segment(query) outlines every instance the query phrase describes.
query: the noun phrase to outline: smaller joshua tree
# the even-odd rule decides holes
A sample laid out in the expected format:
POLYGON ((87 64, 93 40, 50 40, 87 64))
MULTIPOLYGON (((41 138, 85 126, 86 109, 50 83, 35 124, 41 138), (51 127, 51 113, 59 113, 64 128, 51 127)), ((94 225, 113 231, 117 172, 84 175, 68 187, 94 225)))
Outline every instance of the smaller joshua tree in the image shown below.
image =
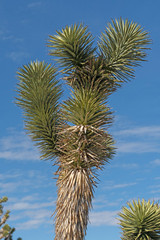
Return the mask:
MULTIPOLYGON (((2 197, 4 198, 0 198, 0 239, 9 240, 13 240, 13 234, 15 230, 15 228, 11 228, 7 223, 6 225, 7 218, 8 220, 10 212, 8 209, 4 214, 3 207, 3 203, 7 202, 8 200, 8 198, 6 197, 2 197)), ((22 238, 18 238, 17 240, 22 240, 22 238)))
POLYGON ((143 199, 141 202, 138 198, 138 201, 134 201, 130 202, 127 203, 128 207, 123 207, 121 212, 118 215, 120 216, 119 223, 121 227, 122 231, 122 235, 121 239, 124 240, 160 240, 160 207, 158 203, 150 202, 150 199, 148 202, 143 199))
POLYGON ((4 197, 0 199, 0 239, 4 239, 2 238, 8 239, 12 234, 15 230, 16 229, 12 228, 7 224, 6 223, 6 222, 9 217, 10 210, 9 212, 8 210, 4 213, 3 209, 3 205, 2 204, 8 201, 8 198, 6 197, 4 197))

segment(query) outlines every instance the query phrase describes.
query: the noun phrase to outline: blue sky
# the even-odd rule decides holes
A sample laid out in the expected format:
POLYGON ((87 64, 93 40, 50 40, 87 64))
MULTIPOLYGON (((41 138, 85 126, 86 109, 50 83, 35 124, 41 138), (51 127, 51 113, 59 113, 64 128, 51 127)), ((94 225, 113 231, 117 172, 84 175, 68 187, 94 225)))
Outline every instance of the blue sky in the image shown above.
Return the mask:
POLYGON ((8 195, 9 200, 5 207, 11 210, 10 225, 17 227, 13 238, 20 236, 25 240, 49 240, 54 238, 54 225, 51 216, 55 209, 56 191, 56 184, 53 173, 57 169, 52 166, 52 162, 39 160, 39 153, 25 133, 21 110, 14 103, 16 84, 16 72, 19 67, 36 59, 51 62, 46 43, 49 35, 67 25, 82 22, 87 25, 97 40, 101 32, 112 18, 127 18, 141 24, 149 33, 152 40, 152 50, 148 52, 147 61, 137 68, 135 79, 125 85, 110 97, 109 104, 114 111, 115 118, 114 123, 110 130, 116 140, 117 152, 114 158, 99 175, 100 181, 95 193, 86 240, 109 239, 116 240, 120 239, 120 230, 115 219, 122 206, 129 200, 140 198, 160 200, 160 101, 159 59, 160 49, 160 17, 159 13, 160 5, 159 0, 114 0, 110 1, 106 0, 93 1, 53 0, 26 1, 18 0, 12 1, 0 0, 0 41, 1 51, 0 64, 1 68, 0 75, 1 86, 0 91, 1 112, 0 125, 0 196, 8 195))

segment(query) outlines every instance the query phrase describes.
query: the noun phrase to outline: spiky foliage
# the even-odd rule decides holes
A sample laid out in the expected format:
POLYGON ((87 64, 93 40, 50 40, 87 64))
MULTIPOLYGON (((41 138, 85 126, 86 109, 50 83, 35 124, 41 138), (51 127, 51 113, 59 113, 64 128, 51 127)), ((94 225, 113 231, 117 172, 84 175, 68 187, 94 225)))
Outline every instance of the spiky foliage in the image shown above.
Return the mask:
POLYGON ((91 58, 87 61, 80 67, 76 67, 76 69, 71 73, 65 77, 63 78, 68 81, 67 82, 69 85, 73 87, 73 89, 84 89, 88 90, 92 89, 92 91, 96 92, 98 97, 103 98, 107 98, 109 94, 116 90, 117 84, 114 77, 105 70, 106 66, 105 62, 103 58, 99 56, 100 57, 93 57, 91 58))
POLYGON ((127 21, 129 20, 124 20, 120 18, 119 20, 112 20, 112 25, 110 22, 105 30, 105 32, 101 34, 100 40, 98 45, 101 53, 104 57, 106 64, 106 71, 114 75, 116 79, 120 82, 126 81, 133 77, 134 77, 134 67, 139 65, 142 60, 143 62, 146 55, 146 52, 143 50, 149 49, 145 46, 150 43, 148 33, 141 28, 141 26, 136 23, 127 21))
POLYGON ((63 67, 68 71, 74 67, 77 66, 81 66, 86 61, 94 54, 95 48, 93 50, 92 45, 92 43, 93 39, 91 34, 88 31, 87 27, 83 27, 82 23, 81 25, 74 24, 76 25, 72 25, 69 27, 67 26, 60 31, 57 31, 57 35, 52 36, 51 34, 48 44, 49 47, 51 47, 50 54, 59 58, 58 61, 61 65, 63 67))
POLYGON ((121 26, 123 21, 119 20, 115 26, 114 35, 111 30, 107 35, 103 34, 99 43, 99 55, 93 45, 93 39, 87 28, 81 24, 77 25, 67 26, 49 38, 48 45, 50 48, 50 55, 54 56, 60 65, 61 73, 64 73, 63 78, 67 84, 71 85, 72 91, 71 96, 59 106, 58 101, 60 94, 60 88, 55 78, 55 68, 42 63, 34 62, 20 69, 18 76, 19 79, 17 104, 24 110, 26 127, 30 134, 33 140, 35 140, 40 148, 42 154, 42 158, 46 159, 56 157, 56 164, 58 165, 57 176, 58 195, 56 208, 55 223, 55 240, 83 240, 85 236, 88 222, 88 214, 92 204, 93 192, 94 188, 97 184, 98 170, 103 168, 104 164, 108 162, 113 157, 114 151, 114 142, 111 135, 108 132, 108 128, 112 122, 112 113, 107 105, 107 101, 110 94, 120 86, 125 76, 127 81, 131 74, 132 70, 127 70, 129 65, 135 66, 145 57, 144 46, 149 42, 147 34, 140 34, 144 31, 137 25, 138 31, 133 31, 135 25, 125 20, 124 27, 117 30, 117 26, 121 26))
POLYGON ((53 159, 58 153, 56 149, 56 145, 58 128, 60 124, 59 112, 58 101, 61 94, 61 89, 56 79, 56 69, 50 65, 45 64, 44 62, 40 62, 36 61, 19 69, 18 75, 19 83, 17 87, 18 95, 16 103, 24 110, 24 114, 26 127, 32 139, 36 142, 39 147, 41 151, 41 157, 44 159, 53 159))
POLYGON ((159 240, 160 238, 160 208, 158 204, 159 203, 152 202, 149 200, 148 202, 143 199, 141 202, 138 198, 138 201, 134 200, 131 202, 127 203, 128 207, 123 207, 121 213, 119 213, 120 219, 119 218, 121 228, 122 230, 122 238, 120 239, 127 240, 159 240))
POLYGON ((8 209, 4 214, 3 209, 3 203, 7 202, 8 200, 8 198, 6 197, 4 197, 0 199, 0 218, 1 216, 0 221, 0 239, 4 239, 3 238, 7 239, 15 230, 16 229, 12 228, 7 224, 6 223, 6 222, 9 217, 9 215, 10 211, 8 209))

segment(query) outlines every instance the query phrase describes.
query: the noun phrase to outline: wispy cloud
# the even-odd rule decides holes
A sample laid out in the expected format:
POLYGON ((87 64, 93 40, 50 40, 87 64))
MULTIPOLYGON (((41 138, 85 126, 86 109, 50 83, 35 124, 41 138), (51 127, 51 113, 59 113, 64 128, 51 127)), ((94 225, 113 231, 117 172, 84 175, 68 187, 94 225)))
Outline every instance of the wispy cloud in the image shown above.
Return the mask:
POLYGON ((155 177, 155 180, 160 180, 160 177, 155 177))
POLYGON ((160 137, 160 126, 143 126, 141 127, 134 127, 130 129, 126 129, 117 131, 116 130, 115 135, 124 136, 132 136, 130 135, 137 136, 143 136, 156 137, 160 137))
POLYGON ((117 225, 118 221, 116 219, 118 211, 102 211, 100 212, 91 212, 90 214, 89 221, 90 219, 90 224, 93 226, 101 226, 105 225, 109 226, 113 226, 117 225))
POLYGON ((114 200, 111 201, 106 198, 106 196, 101 195, 99 196, 94 199, 93 200, 93 209, 95 210, 99 209, 103 209, 103 210, 107 208, 105 207, 113 207, 121 205, 122 201, 123 203, 123 198, 121 198, 114 200))
POLYGON ((105 189, 115 189, 124 188, 136 185, 138 183, 134 182, 132 183, 126 183, 118 184, 114 184, 106 186, 105 185, 105 189))
POLYGON ((18 181, 18 179, 17 179, 14 181, 0 182, 0 193, 2 193, 6 195, 6 194, 14 192, 14 193, 17 192, 21 191, 22 192, 27 192, 32 189, 35 188, 33 189, 39 188, 39 183, 37 186, 36 183, 38 183, 38 179, 34 180, 34 184, 33 185, 33 180, 29 179, 22 179, 18 181))
POLYGON ((4 33, 0 32, 0 40, 6 41, 4 40, 10 40, 14 39, 14 36, 12 35, 5 35, 4 33))
POLYGON ((160 142, 156 142, 154 141, 153 143, 153 140, 149 141, 143 141, 145 140, 139 141, 135 141, 137 140, 129 142, 129 140, 125 142, 121 142, 117 140, 117 152, 122 153, 150 153, 148 152, 160 153, 160 142))
MULTIPOLYGON (((156 193, 160 193, 160 182, 159 181, 155 181, 157 182, 148 187, 151 189, 150 193, 155 194, 156 193), (157 183, 158 183, 158 184, 157 185, 157 183)), ((156 179, 155 177, 155 180, 159 180, 158 176, 156 179)))
POLYGON ((55 201, 48 202, 42 203, 37 202, 37 203, 30 202, 22 200, 8 206, 9 209, 14 210, 25 210, 40 209, 46 207, 53 206, 55 205, 55 201))
POLYGON ((0 182, 0 193, 6 193, 4 194, 13 192, 19 187, 20 183, 16 182, 5 182, 7 183, 0 182))
POLYGON ((17 177, 21 177, 22 175, 22 173, 18 172, 14 172, 13 174, 13 172, 9 174, 0 174, 0 181, 5 180, 12 179, 16 179, 17 177))
POLYGON ((0 175, 1 179, 0 184, 0 195, 7 195, 9 198, 8 202, 5 205, 5 209, 9 209, 11 212, 10 216, 9 221, 11 221, 11 225, 15 226, 17 230, 20 229, 35 229, 42 225, 51 224, 53 220, 51 217, 55 209, 56 196, 54 197, 52 193, 50 196, 50 192, 54 187, 54 181, 49 177, 43 171, 37 170, 31 170, 23 171, 22 174, 18 174, 18 170, 12 173, 8 169, 8 172, 3 173, 0 175), (47 190, 47 189, 51 189, 44 194, 40 193, 47 190), (13 178, 9 177, 13 174, 13 178))
POLYGON ((138 164, 134 163, 125 163, 127 164, 123 163, 125 164, 112 164, 111 167, 114 168, 120 168, 131 169, 139 167, 138 166, 138 164))
POLYGON ((128 127, 128 129, 119 130, 113 131, 113 134, 115 137, 117 144, 116 143, 118 153, 150 153, 148 152, 160 153, 160 126, 143 126, 139 127, 128 127))
POLYGON ((11 53, 7 54, 8 59, 9 58, 14 62, 18 62, 18 63, 27 58, 30 56, 28 52, 20 51, 12 51, 11 53))
POLYGON ((27 135, 22 132, 11 132, 11 133, 9 136, 1 138, 0 141, 0 157, 1 159, 12 160, 26 160, 24 161, 31 160, 39 160, 39 155, 38 151, 33 145, 31 141, 27 135))
MULTIPOLYGON (((11 178, 10 179, 9 174, 12 175, 16 175, 17 174, 12 173, 6 172, 6 174, 8 177, 9 178, 5 178, 5 173, 3 174, 1 174, 0 187, 0 193, 6 195, 14 194, 19 195, 20 193, 25 194, 29 192, 38 192, 39 189, 42 189, 41 190, 46 188, 46 186, 50 186, 54 187, 55 186, 55 182, 50 178, 52 177, 45 176, 41 171, 35 170, 33 171, 23 171, 23 173, 22 175, 18 174, 17 175, 17 177, 11 178), (3 177, 4 174, 4 179, 3 177)), ((26 200, 29 201, 29 200, 30 199, 26 200)))
POLYGON ((23 39, 14 35, 9 31, 6 29, 0 29, 0 40, 3 41, 10 41, 10 40, 16 43, 17 42, 22 42, 23 40, 23 39))
MULTIPOLYGON (((152 190, 151 192, 152 194, 159 193, 160 193, 160 189, 156 189, 158 190, 152 190)), ((160 187, 160 186, 159 185, 159 187, 160 187)))
POLYGON ((49 216, 51 216, 51 212, 49 210, 45 210, 43 209, 41 210, 35 211, 31 211, 24 213, 23 217, 24 216, 30 216, 30 219, 26 221, 22 221, 22 222, 17 224, 16 227, 17 230, 21 230, 36 229, 42 225, 48 224, 47 225, 52 223, 51 217, 49 216))
POLYGON ((45 202, 40 202, 40 198, 39 197, 39 201, 35 201, 28 196, 26 196, 26 199, 29 198, 29 201, 27 201, 23 199, 16 199, 16 203, 8 205, 7 208, 11 210, 11 212, 12 214, 13 211, 14 215, 11 214, 11 215, 10 220, 12 223, 14 220, 14 224, 17 230, 24 230, 31 229, 35 229, 42 225, 44 225, 52 222, 53 220, 51 217, 53 213, 53 209, 55 205, 55 201, 50 201, 46 200, 45 202))
POLYGON ((40 1, 36 1, 38 2, 33 2, 28 4, 28 8, 34 8, 38 7, 42 5, 42 2, 40 1))
POLYGON ((160 166, 160 159, 156 159, 152 161, 151 160, 151 164, 155 165, 156 166, 160 166))
POLYGON ((4 30, 0 29, 0 40, 5 41, 6 40, 10 40, 14 39, 14 36, 7 31, 6 29, 4 30))

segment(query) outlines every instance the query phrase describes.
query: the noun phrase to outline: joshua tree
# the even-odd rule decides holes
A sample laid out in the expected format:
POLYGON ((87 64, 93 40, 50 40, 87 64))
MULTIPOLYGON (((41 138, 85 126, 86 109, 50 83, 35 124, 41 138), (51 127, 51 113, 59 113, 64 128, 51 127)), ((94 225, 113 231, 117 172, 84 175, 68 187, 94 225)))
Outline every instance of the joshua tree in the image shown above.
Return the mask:
POLYGON ((68 84, 71 91, 71 96, 67 100, 60 104, 59 103, 62 92, 57 75, 57 69, 50 64, 36 61, 24 66, 19 69, 18 76, 19 81, 17 89, 18 93, 17 104, 24 110, 25 125, 28 132, 40 150, 42 159, 55 159, 55 164, 59 167, 56 173, 57 177, 58 196, 56 205, 55 226, 55 240, 80 240, 84 239, 87 227, 89 211, 92 205, 93 191, 97 184, 97 179, 98 171, 113 157, 114 151, 114 142, 111 135, 107 132, 112 120, 112 113, 107 105, 107 99, 122 83, 134 77, 134 67, 140 64, 144 59, 146 55, 145 51, 147 45, 150 41, 147 33, 138 24, 120 19, 111 22, 101 35, 100 39, 98 43, 98 47, 93 47, 93 38, 87 27, 81 25, 83 24, 67 26, 60 31, 55 35, 49 37, 48 46, 50 49, 50 55, 55 57, 59 64, 60 71, 66 84, 68 84))
POLYGON ((149 202, 151 201, 146 202, 143 198, 142 202, 141 200, 129 202, 127 203, 128 207, 123 207, 121 213, 119 213, 120 218, 119 221, 122 231, 122 240, 147 240, 145 239, 152 240, 159 240, 160 238, 160 208, 158 204, 159 203, 149 202))
POLYGON ((15 230, 16 229, 12 228, 7 224, 6 223, 6 222, 9 217, 9 215, 10 211, 8 210, 4 213, 3 209, 3 205, 2 204, 8 201, 8 198, 6 197, 4 197, 0 199, 0 218, 1 216, 0 221, 0 239, 4 239, 3 238, 7 239, 15 230))

